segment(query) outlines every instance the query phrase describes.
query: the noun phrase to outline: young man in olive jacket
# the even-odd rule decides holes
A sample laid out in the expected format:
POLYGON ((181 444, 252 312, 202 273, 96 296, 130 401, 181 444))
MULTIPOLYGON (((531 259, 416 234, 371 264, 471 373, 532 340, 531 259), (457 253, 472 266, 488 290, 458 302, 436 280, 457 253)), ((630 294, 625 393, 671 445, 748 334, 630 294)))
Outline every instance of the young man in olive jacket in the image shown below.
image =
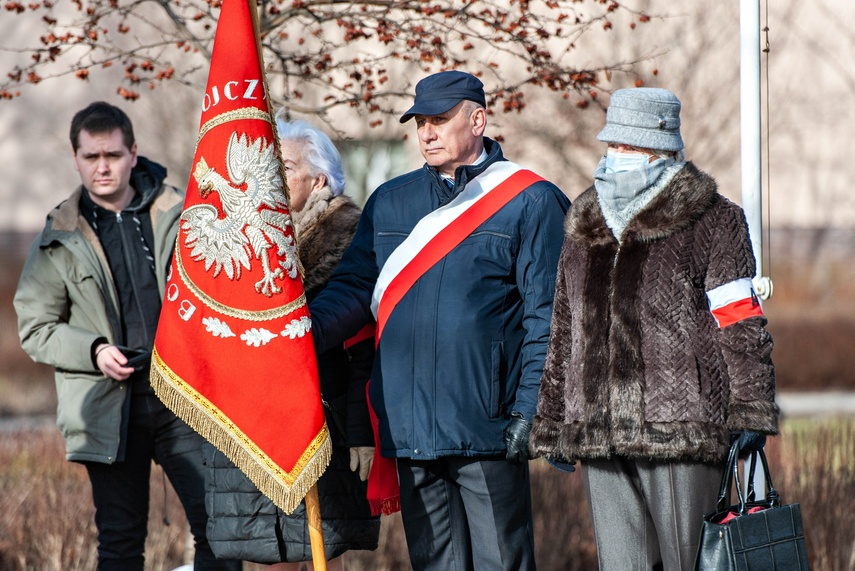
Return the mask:
POLYGON ((75 114, 70 131, 74 163, 83 183, 47 216, 46 224, 31 248, 14 298, 22 347, 35 361, 55 367, 58 402, 57 422, 66 442, 66 459, 84 464, 92 486, 97 531, 99 570, 143 570, 147 527, 151 460, 160 463, 180 497, 196 541, 195 569, 240 569, 240 562, 215 560, 205 537, 204 478, 200 437, 156 398, 148 381, 149 354, 153 344, 165 282, 183 205, 183 193, 164 183, 166 168, 138 155, 132 125, 125 112, 107 103, 96 102, 75 114))
POLYGON ((556 186, 504 158, 499 143, 484 136, 487 117, 482 81, 467 73, 447 70, 427 77, 417 84, 414 104, 401 118, 402 124, 413 117, 425 166, 381 185, 368 200, 352 243, 326 288, 310 305, 316 344, 321 351, 343 341, 376 316, 379 342, 369 387, 370 401, 378 416, 381 455, 397 459, 402 517, 412 566, 415 570, 535 569, 528 473, 528 434, 535 411, 549 332, 555 276, 562 238, 562 224, 570 202, 556 186))

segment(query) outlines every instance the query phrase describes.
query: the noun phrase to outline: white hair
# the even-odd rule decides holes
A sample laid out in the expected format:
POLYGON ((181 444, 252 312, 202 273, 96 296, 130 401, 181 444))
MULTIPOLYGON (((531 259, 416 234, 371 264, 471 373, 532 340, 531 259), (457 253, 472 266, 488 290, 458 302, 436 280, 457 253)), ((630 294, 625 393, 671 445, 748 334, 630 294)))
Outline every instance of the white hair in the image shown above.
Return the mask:
POLYGON ((651 149, 654 155, 660 158, 672 159, 678 162, 685 162, 686 158, 685 151, 682 149, 678 151, 670 151, 651 149))
POLYGON ((303 144, 303 156, 309 166, 312 176, 325 175, 327 184, 335 197, 344 193, 345 179, 340 154, 328 136, 316 127, 303 120, 286 121, 283 108, 276 113, 276 123, 280 141, 291 141, 303 144))

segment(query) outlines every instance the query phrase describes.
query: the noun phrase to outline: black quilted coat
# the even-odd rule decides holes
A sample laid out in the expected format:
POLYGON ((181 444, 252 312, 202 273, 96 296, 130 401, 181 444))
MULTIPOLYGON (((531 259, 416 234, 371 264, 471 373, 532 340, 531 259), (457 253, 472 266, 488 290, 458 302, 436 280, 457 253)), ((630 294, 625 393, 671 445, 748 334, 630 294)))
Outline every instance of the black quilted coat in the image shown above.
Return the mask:
MULTIPOLYGON (((376 549, 380 526, 379 517, 371 516, 366 496, 366 486, 349 467, 349 446, 374 446, 365 397, 365 385, 369 377, 374 353, 373 339, 368 339, 347 349, 334 348, 318 356, 321 390, 333 445, 332 461, 318 483, 326 558, 331 559, 351 549, 376 549)), ((267 563, 311 560, 311 549, 304 503, 289 516, 277 508, 219 451, 207 444, 206 502, 209 518, 207 536, 216 557, 267 563)), ((308 299, 312 298, 322 289, 351 239, 361 211, 348 197, 335 197, 326 189, 312 195, 302 211, 293 215, 298 231, 298 253, 305 270, 304 285, 308 299)), ((279 419, 283 428, 282 438, 287 438, 288 418, 279 419)))
POLYGON ((558 271, 551 336, 531 440, 533 453, 567 460, 605 458, 616 455, 657 460, 684 460, 715 463, 725 458, 731 431, 746 429, 768 434, 777 433, 778 408, 775 404, 774 370, 771 360, 772 340, 765 329, 766 319, 757 315, 720 329, 709 308, 706 292, 737 279, 754 277, 755 264, 744 215, 739 207, 719 194, 713 179, 689 163, 626 226, 620 245, 605 222, 593 186, 575 201, 565 221, 565 239, 558 271))

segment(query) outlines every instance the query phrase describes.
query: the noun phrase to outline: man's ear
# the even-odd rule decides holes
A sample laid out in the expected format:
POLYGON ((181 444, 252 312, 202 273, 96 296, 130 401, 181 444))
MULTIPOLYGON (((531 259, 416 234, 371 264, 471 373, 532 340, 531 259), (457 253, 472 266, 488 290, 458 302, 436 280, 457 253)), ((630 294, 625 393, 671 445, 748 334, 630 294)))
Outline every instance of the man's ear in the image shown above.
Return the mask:
POLYGON ((470 119, 473 135, 481 137, 486 129, 486 109, 479 107, 470 115, 470 119))

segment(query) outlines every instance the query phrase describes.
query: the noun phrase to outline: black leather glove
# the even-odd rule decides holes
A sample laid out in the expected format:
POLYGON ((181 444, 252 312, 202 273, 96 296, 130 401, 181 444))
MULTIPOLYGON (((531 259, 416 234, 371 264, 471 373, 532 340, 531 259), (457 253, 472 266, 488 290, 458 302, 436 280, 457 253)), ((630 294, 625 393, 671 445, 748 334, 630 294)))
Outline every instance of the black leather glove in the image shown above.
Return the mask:
POLYGON ((740 456, 751 454, 764 448, 766 440, 766 435, 758 432, 747 430, 732 433, 732 440, 739 440, 740 456))
POLYGON ((511 420, 504 430, 504 440, 507 448, 507 452, 506 456, 507 460, 517 463, 529 460, 529 437, 532 427, 532 423, 525 420, 521 413, 515 412, 511 412, 511 420))
POLYGON ((575 461, 571 461, 567 462, 549 457, 547 457, 547 462, 552 466, 557 469, 561 471, 570 473, 575 471, 575 461))

